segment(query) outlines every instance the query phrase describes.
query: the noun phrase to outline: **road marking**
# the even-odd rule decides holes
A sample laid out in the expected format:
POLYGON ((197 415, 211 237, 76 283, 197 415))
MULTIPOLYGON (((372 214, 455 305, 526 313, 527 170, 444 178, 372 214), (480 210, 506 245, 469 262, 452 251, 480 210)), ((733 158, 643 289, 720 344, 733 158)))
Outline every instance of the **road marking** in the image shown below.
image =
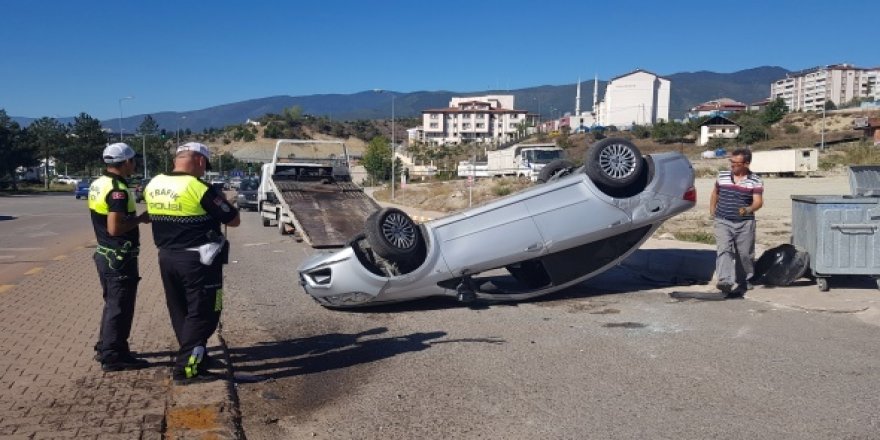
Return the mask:
POLYGON ((58 261, 66 259, 69 256, 65 255, 59 255, 53 258, 54 261, 58 261))
POLYGON ((247 243, 243 244, 243 247, 247 247, 258 246, 267 245, 270 243, 266 242, 259 242, 257 243, 247 243))
POLYGON ((41 267, 36 267, 34 268, 33 268, 24 273, 24 275, 32 275, 36 274, 40 272, 45 268, 41 267))
POLYGON ((12 289, 15 285, 6 284, 2 284, 1 286, 0 284, 0 294, 7 292, 7 291, 12 289))

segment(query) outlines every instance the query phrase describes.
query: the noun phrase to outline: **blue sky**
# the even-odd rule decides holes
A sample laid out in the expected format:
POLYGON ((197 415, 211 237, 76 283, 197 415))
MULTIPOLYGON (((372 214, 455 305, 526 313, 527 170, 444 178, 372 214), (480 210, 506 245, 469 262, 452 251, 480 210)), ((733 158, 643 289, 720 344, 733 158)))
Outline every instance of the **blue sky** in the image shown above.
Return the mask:
POLYGON ((575 83, 579 76, 586 80, 597 74, 603 81, 639 67, 661 75, 690 71, 731 72, 770 64, 792 70, 843 62, 863 67, 880 66, 876 32, 867 12, 878 11, 875 1, 853 0, 835 5, 826 1, 741 1, 731 2, 622 0, 599 2, 579 0, 540 1, 498 0, 386 1, 352 0, 318 1, 91 1, 0 1, 2 12, 0 70, 0 108, 17 117, 68 117, 84 112, 103 120, 119 116, 119 98, 135 96, 123 102, 124 115, 191 110, 275 95, 345 94, 377 88, 402 92, 441 90, 465 92, 575 83))

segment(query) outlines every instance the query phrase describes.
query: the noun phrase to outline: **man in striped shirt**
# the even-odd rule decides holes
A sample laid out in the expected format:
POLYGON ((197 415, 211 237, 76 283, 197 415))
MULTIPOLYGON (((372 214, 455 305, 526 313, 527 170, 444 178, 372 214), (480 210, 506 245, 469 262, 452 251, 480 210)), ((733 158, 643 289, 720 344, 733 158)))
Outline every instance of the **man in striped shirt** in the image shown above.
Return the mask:
POLYGON ((720 171, 710 198, 710 213, 715 219, 715 234, 717 246, 716 268, 717 288, 729 298, 742 298, 749 287, 749 280, 754 273, 754 257, 756 222, 754 213, 763 206, 763 181, 749 170, 752 155, 750 150, 743 148, 734 150, 730 159, 730 171, 720 171))

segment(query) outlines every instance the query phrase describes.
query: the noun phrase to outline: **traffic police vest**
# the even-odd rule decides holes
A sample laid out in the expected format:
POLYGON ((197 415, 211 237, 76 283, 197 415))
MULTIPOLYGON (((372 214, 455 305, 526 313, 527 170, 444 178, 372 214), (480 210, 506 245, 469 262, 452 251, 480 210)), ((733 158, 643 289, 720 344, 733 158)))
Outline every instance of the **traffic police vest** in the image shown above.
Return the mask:
POLYGON ((220 221, 208 214, 203 205, 210 186, 192 175, 181 173, 159 174, 152 179, 145 189, 144 195, 151 221, 156 246, 161 249, 184 249, 204 244, 211 240, 211 231, 218 235, 220 231, 220 221))
POLYGON ((98 178, 90 185, 88 197, 88 206, 91 214, 91 218, 99 246, 117 249, 126 248, 136 248, 139 244, 139 228, 134 228, 120 236, 111 236, 108 231, 107 224, 107 217, 110 211, 110 206, 108 202, 108 198, 119 196, 119 202, 123 198, 127 199, 125 214, 131 216, 136 214, 136 205, 131 192, 123 178, 112 173, 105 173, 102 177, 98 178), (124 197, 119 191, 125 192, 124 197), (115 195, 110 192, 116 191, 115 195))

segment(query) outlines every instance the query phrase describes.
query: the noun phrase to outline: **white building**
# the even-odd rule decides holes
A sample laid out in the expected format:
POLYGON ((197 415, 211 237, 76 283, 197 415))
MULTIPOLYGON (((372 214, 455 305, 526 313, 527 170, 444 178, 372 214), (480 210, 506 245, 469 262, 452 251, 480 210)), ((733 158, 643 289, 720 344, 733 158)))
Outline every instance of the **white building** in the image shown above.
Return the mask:
POLYGON ((515 140, 526 133, 523 129, 527 124, 527 110, 514 110, 514 95, 489 95, 472 97, 452 97, 448 108, 422 110, 423 119, 421 137, 423 142, 441 145, 472 142, 492 144, 501 144, 515 140))
POLYGON ((782 98, 791 111, 814 111, 822 109, 826 101, 831 100, 837 107, 846 104, 856 98, 868 98, 874 100, 880 99, 880 68, 866 69, 847 64, 839 64, 817 67, 787 74, 786 78, 778 80, 771 84, 770 99, 782 98))
POLYGON ((638 69, 632 72, 612 79, 607 85, 603 100, 599 103, 597 115, 598 124, 604 126, 615 126, 619 128, 629 127, 634 124, 643 125, 649 125, 662 121, 669 121, 669 115, 671 81, 644 70, 638 69))
POLYGON ((715 115, 700 125, 700 136, 698 141, 698 145, 703 146, 707 144, 711 138, 735 139, 739 134, 742 127, 732 121, 720 115, 715 115))

